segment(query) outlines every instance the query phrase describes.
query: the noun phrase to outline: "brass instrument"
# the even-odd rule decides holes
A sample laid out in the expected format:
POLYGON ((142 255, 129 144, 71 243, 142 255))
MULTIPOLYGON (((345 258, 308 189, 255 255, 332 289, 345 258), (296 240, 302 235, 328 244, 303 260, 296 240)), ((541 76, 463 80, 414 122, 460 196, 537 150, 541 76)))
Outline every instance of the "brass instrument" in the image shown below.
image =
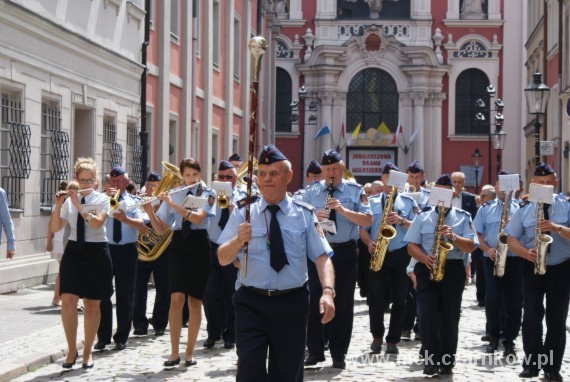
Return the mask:
POLYGON ((110 198, 110 210, 112 211, 116 210, 119 206, 119 202, 118 198, 119 198, 121 192, 120 189, 118 189, 115 194, 115 195, 110 198))
MULTIPOLYGON (((245 179, 248 172, 248 162, 244 162, 237 170, 236 177, 237 175, 237 183, 235 184, 241 184, 245 185, 247 183, 245 179)), ((258 168, 258 160, 254 156, 253 161, 253 170, 251 171, 256 171, 258 168)))
MULTIPOLYGON (((69 195, 68 191, 62 190, 63 191, 58 191, 56 194, 56 196, 69 195)), ((80 194, 80 193, 93 190, 93 188, 88 188, 84 189, 76 190, 76 194, 80 194)))
POLYGON ((230 197, 224 193, 226 192, 222 190, 221 189, 217 195, 217 201, 216 203, 219 208, 224 209, 228 208, 230 203, 230 197))
POLYGON ((509 211, 513 193, 513 191, 509 191, 506 195, 505 200, 502 207, 499 225, 498 242, 496 248, 497 254, 494 263, 494 276, 499 277, 503 277, 505 270, 508 249, 507 242, 508 235, 504 233, 504 229, 509 216, 509 211))
POLYGON ((348 181, 356 183, 356 180, 352 173, 345 167, 343 171, 343 179, 344 179, 348 181))
POLYGON ((442 235, 438 233, 443 225, 445 216, 446 209, 443 205, 439 205, 434 208, 439 208, 439 217, 435 228, 434 241, 432 251, 432 255, 435 259, 433 266, 430 270, 430 279, 438 282, 442 280, 444 276, 447 255, 449 251, 453 250, 453 245, 443 240, 442 235))
POLYGON ((404 192, 409 193, 413 193, 417 191, 417 190, 415 186, 408 183, 407 182, 404 188, 404 192))
MULTIPOLYGON (((171 227, 166 232, 161 235, 157 234, 153 229, 148 235, 143 234, 139 232, 138 237, 137 244, 138 260, 146 262, 155 261, 164 251, 168 246, 174 233, 171 227)), ((182 181, 179 168, 167 162, 162 162, 164 169, 162 179, 154 192, 154 196, 178 186, 179 186, 182 181)), ((151 202, 151 200, 146 202, 151 202)))
POLYGON ((396 195, 397 187, 392 186, 391 192, 387 195, 382 217, 377 236, 375 250, 371 256, 370 269, 375 272, 379 271, 383 264, 390 240, 396 236, 396 229, 391 225, 387 224, 387 217, 392 212, 394 200, 396 195))
POLYGON ((544 220, 544 208, 543 210, 544 202, 537 202, 535 214, 536 218, 536 226, 535 243, 534 247, 537 253, 537 258, 535 262, 534 270, 534 274, 540 275, 544 275, 546 272, 546 263, 548 250, 548 246, 552 243, 553 239, 552 236, 542 232, 542 229, 539 228, 540 223, 544 220))

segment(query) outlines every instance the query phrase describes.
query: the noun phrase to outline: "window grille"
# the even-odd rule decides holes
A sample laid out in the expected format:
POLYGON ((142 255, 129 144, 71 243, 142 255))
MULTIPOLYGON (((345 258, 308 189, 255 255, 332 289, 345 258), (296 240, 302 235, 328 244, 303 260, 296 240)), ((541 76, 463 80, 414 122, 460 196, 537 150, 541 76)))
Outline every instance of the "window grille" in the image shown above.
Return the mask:
POLYGON ((108 174, 115 165, 122 165, 122 145, 116 142, 117 135, 115 121, 113 118, 109 117, 104 117, 103 142, 103 165, 102 174, 108 174))
POLYGON ((45 101, 42 104, 41 137, 41 157, 40 161, 41 179, 41 192, 40 199, 42 207, 51 207, 54 202, 53 198, 59 187, 59 183, 69 177, 69 134, 61 129, 61 110, 58 103, 45 101))
POLYGON ((137 184, 143 184, 142 173, 142 146, 138 144, 139 142, 139 134, 136 124, 131 124, 129 123, 127 127, 127 171, 129 175, 130 180, 137 184))
POLYGON ((276 99, 275 97, 276 107, 275 122, 276 132, 291 132, 291 117, 292 87, 292 81, 290 76, 287 71, 281 68, 277 68, 276 89, 276 99))

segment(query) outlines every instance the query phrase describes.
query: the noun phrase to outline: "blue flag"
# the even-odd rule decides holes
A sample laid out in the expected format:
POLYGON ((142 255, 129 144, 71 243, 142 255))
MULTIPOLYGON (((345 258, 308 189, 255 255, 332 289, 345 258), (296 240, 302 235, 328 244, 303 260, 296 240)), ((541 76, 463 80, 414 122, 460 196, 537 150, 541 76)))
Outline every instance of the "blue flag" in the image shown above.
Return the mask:
POLYGON ((331 133, 327 125, 325 124, 316 134, 314 138, 316 138, 315 139, 328 134, 332 134, 331 133))

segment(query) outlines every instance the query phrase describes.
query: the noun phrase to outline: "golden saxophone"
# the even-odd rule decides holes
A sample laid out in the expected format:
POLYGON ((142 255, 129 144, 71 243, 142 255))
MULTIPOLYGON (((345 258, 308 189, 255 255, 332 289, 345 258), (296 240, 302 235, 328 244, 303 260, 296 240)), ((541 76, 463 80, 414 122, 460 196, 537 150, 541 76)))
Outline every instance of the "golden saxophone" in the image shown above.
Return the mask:
POLYGON ((391 192, 387 195, 380 226, 378 231, 375 249, 371 256, 370 269, 375 272, 379 271, 383 264, 390 240, 396 236, 396 229, 391 225, 387 224, 387 217, 392 212, 395 195, 398 187, 392 186, 391 192))
POLYGON ((432 255, 435 259, 433 266, 430 270, 430 279, 438 282, 443 279, 445 272, 445 267, 447 255, 449 251, 453 250, 453 245, 443 240, 442 235, 438 233, 443 225, 445 216, 446 209, 442 204, 441 206, 437 206, 434 208, 439 208, 439 215, 435 230, 434 241, 432 251, 432 255))
POLYGON ((535 243, 534 247, 537 253, 537 258, 535 262, 534 269, 534 274, 540 275, 544 275, 546 272, 546 263, 548 250, 548 246, 552 243, 553 239, 552 236, 542 232, 542 229, 539 228, 540 223, 544 220, 544 208, 543 210, 544 203, 537 201, 535 214, 536 218, 536 226, 535 243))
POLYGON ((494 263, 494 276, 499 277, 504 277, 508 249, 507 242, 508 235, 504 233, 504 229, 509 216, 509 211, 513 193, 513 191, 509 191, 506 195, 501 211, 500 221, 499 225, 498 242, 496 248, 497 254, 494 263))

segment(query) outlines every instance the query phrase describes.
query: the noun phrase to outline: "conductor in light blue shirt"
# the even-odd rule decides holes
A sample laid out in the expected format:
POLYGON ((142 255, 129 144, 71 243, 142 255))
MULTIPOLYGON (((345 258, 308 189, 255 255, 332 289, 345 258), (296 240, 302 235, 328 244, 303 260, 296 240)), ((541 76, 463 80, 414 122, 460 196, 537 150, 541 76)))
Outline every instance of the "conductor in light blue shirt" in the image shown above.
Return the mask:
MULTIPOLYGON (((7 245, 7 249, 6 258, 12 259, 15 254, 15 242, 14 227, 12 219, 9 211, 6 193, 4 189, 0 188, 0 223, 4 232, 6 236, 7 245)), ((0 243, 1 241, 1 229, 0 231, 0 243)))

